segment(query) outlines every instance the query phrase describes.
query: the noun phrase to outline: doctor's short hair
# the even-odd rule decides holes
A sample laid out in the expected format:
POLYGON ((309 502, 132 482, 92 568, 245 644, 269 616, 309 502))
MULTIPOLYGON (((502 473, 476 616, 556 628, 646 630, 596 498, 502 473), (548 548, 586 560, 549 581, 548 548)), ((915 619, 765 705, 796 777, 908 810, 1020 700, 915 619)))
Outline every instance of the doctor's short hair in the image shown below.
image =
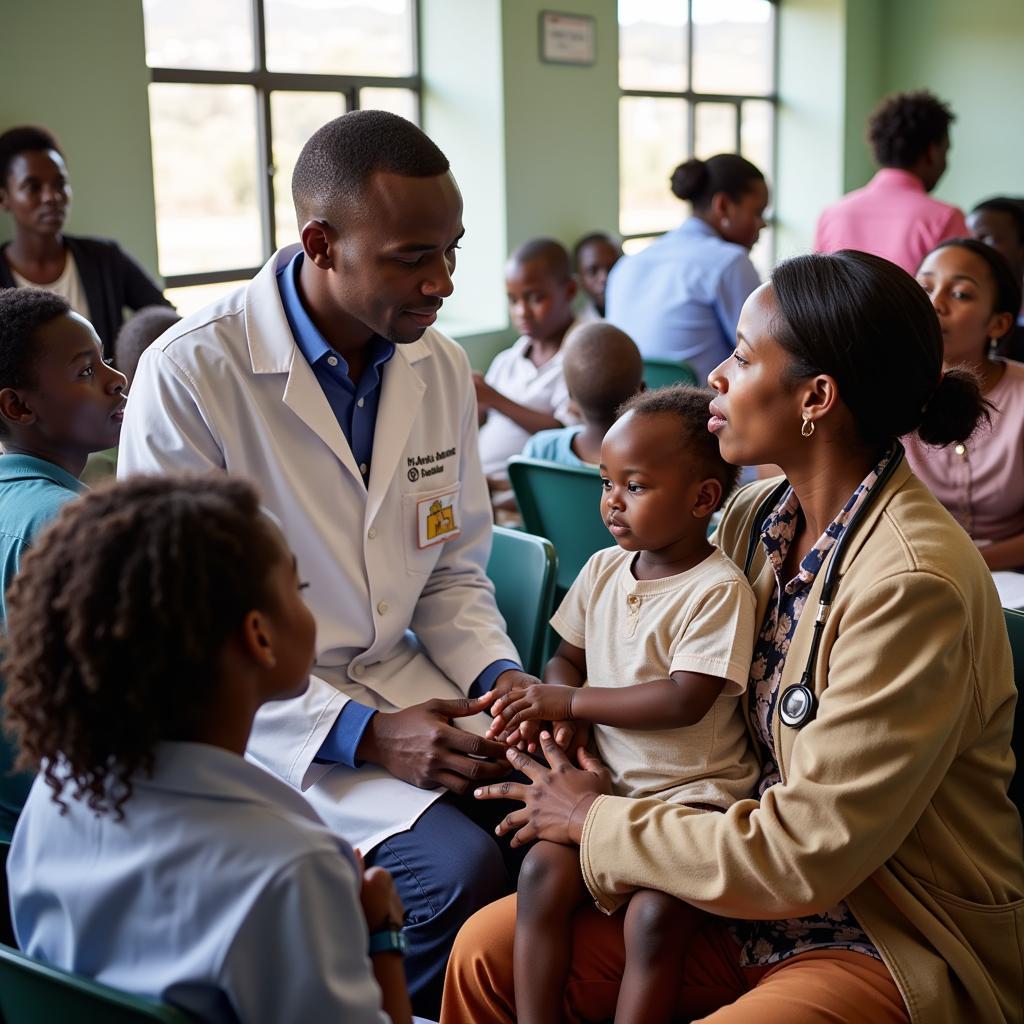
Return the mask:
MULTIPOLYGON (((39 351, 35 336, 38 330, 48 322, 70 312, 70 306, 64 298, 43 288, 0 288, 0 389, 31 387, 33 382, 33 367, 39 351)), ((7 430, 0 416, 0 437, 6 436, 7 430)))
POLYGON ((823 373, 835 379, 841 400, 850 411, 862 442, 878 456, 902 436, 916 431, 924 443, 942 447, 966 440, 988 415, 988 403, 982 398, 976 376, 964 367, 943 371, 943 340, 938 317, 924 289, 905 270, 880 257, 851 249, 834 253, 799 256, 779 263, 770 275, 770 285, 777 313, 771 334, 790 357, 788 375, 794 383, 823 373))
POLYGON ((251 610, 268 607, 273 598, 268 579, 282 552, 251 484, 224 475, 141 476, 98 488, 65 505, 30 550, 8 592, 7 636, 3 643, 4 725, 19 746, 18 768, 41 771, 59 806, 66 791, 98 813, 112 812, 120 819, 137 771, 151 772, 158 741, 191 736, 219 693, 219 665, 224 646, 251 610))
POLYGON ((315 214, 322 214, 363 189, 373 174, 383 172, 412 177, 434 177, 449 171, 449 161, 433 141, 418 127, 400 116, 381 110, 360 110, 346 113, 325 124, 308 139, 298 157, 292 177, 292 196, 300 222, 315 214))
POLYGON ((712 390, 689 385, 677 384, 640 392, 621 405, 618 411, 620 417, 630 412, 637 416, 670 415, 677 419, 680 430, 681 451, 685 460, 696 462, 703 478, 713 477, 722 484, 721 506, 737 486, 740 468, 727 462, 721 455, 717 437, 708 430, 709 404, 716 394, 712 390))

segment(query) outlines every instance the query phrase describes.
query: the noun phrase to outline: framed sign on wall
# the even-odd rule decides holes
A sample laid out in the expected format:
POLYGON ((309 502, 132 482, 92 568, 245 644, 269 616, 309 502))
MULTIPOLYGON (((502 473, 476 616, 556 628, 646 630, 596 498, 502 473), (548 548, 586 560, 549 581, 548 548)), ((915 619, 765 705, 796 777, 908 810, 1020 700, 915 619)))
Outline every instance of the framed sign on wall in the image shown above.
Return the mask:
POLYGON ((541 11, 540 16, 540 59, 545 62, 587 66, 594 64, 596 59, 596 20, 593 16, 560 13, 551 11, 541 11))

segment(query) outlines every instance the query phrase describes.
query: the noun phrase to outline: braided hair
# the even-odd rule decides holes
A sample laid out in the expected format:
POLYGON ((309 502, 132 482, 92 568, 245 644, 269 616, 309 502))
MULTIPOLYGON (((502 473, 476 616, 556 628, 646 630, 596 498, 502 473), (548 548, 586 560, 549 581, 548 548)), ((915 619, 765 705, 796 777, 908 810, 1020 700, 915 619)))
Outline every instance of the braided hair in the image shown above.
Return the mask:
POLYGON ((112 811, 119 820, 132 793, 131 777, 140 770, 151 773, 156 743, 168 739, 188 739, 219 691, 218 668, 224 645, 248 612, 272 601, 267 577, 283 556, 280 543, 260 509, 257 493, 250 484, 217 474, 138 478, 97 489, 66 505, 30 551, 8 592, 8 633, 4 646, 4 725, 20 749, 17 768, 40 769, 59 806, 66 787, 98 814, 112 811))

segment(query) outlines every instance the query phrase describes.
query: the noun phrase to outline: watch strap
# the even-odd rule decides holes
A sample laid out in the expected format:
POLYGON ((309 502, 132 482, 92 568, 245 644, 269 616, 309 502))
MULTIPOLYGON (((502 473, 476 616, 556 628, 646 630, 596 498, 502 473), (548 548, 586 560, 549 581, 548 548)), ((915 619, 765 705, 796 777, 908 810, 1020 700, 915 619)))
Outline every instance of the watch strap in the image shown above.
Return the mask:
POLYGON ((369 955, 387 952, 393 952, 405 955, 408 950, 408 943, 404 931, 399 928, 389 927, 371 933, 369 937, 369 955))

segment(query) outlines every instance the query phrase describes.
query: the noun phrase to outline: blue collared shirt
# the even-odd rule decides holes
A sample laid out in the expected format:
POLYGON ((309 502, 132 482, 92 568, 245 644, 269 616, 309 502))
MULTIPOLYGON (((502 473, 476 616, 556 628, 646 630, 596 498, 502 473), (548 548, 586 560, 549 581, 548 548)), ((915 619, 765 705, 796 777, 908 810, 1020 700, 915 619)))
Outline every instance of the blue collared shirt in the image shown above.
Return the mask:
POLYGON ((606 319, 632 337, 644 357, 688 361, 703 385, 709 372, 732 352, 740 310, 747 297, 761 284, 745 247, 723 240, 709 225, 694 216, 638 253, 619 260, 609 275, 606 296, 606 319))
MULTIPOLYGON (((284 311, 297 346, 314 372, 360 469, 365 485, 369 480, 376 421, 382 387, 384 367, 394 354, 395 344, 375 334, 370 342, 369 360, 357 385, 352 382, 346 360, 329 345, 313 322, 302 302, 298 283, 304 254, 300 252, 277 272, 277 281, 284 311)), ((356 751, 375 709, 350 700, 344 707, 320 747, 316 760, 356 766, 356 751)), ((487 691, 502 672, 521 667, 512 661, 500 660, 488 666, 473 683, 469 694, 478 695, 487 691)))

